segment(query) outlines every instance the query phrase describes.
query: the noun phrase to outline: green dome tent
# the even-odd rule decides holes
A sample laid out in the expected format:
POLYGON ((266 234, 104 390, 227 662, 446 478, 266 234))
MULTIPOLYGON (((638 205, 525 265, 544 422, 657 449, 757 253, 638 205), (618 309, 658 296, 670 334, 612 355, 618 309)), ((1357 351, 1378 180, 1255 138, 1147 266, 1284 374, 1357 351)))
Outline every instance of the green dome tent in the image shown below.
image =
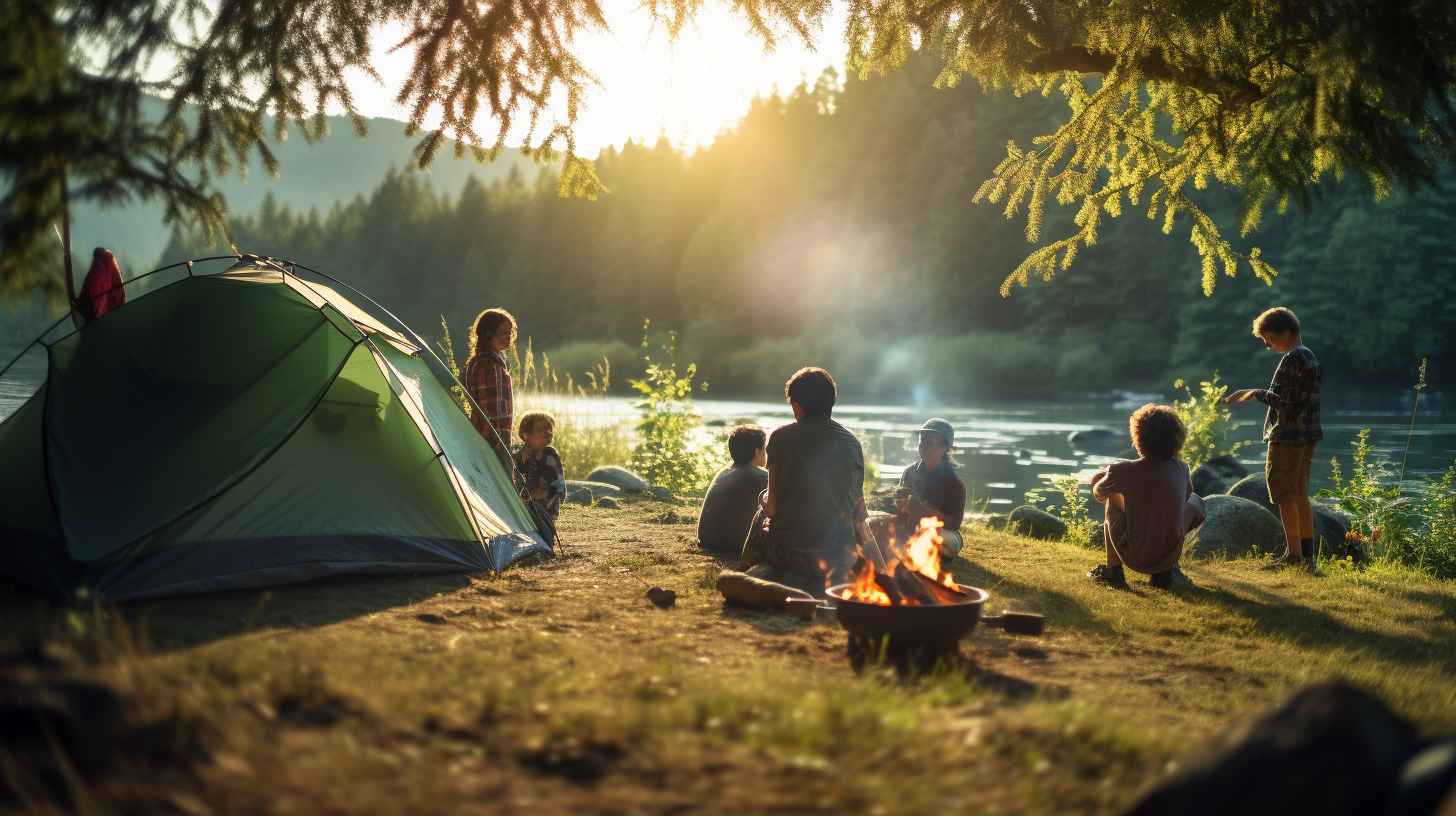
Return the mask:
POLYGON ((44 383, 0 428, 0 573, 51 592, 70 593, 83 588, 108 601, 295 582, 331 574, 501 570, 528 553, 551 553, 501 465, 427 364, 425 345, 402 324, 396 329, 345 299, 332 279, 283 262, 245 256, 220 274, 195 274, 193 261, 170 268, 179 276, 76 331, 47 333, 31 345, 46 352, 44 383))

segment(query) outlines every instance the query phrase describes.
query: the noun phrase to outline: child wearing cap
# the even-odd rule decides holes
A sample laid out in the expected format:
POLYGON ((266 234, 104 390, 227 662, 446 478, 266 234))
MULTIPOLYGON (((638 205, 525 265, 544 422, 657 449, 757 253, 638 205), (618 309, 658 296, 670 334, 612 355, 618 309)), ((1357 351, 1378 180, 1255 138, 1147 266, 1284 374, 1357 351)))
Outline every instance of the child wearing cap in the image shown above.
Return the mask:
POLYGON ((921 518, 934 516, 943 521, 941 555, 943 562, 952 559, 961 551, 963 544, 960 528, 963 521, 967 489, 955 470, 955 464, 950 455, 954 445, 954 430, 946 419, 931 418, 919 430, 918 461, 903 472, 900 483, 900 499, 896 514, 871 520, 871 528, 883 550, 890 540, 902 540, 916 529, 921 518))

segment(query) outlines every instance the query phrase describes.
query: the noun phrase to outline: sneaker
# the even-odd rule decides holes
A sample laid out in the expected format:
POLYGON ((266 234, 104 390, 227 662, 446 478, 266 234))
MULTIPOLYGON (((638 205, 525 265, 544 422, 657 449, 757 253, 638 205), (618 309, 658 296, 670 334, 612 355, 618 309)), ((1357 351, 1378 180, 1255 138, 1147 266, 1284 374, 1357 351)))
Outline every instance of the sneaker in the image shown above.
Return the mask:
POLYGON ((1088 578, 1094 582, 1110 588, 1119 589, 1129 589, 1122 566, 1113 567, 1103 564, 1095 567, 1087 573, 1088 578))

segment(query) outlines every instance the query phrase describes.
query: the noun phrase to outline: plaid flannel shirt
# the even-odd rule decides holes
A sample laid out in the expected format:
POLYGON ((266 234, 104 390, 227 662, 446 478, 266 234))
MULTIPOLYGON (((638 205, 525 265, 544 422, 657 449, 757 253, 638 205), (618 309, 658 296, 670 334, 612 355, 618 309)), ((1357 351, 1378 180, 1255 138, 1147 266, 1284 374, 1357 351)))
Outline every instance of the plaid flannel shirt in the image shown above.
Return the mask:
POLYGON ((1322 375, 1321 367, 1314 355, 1307 347, 1300 346, 1283 355, 1269 388, 1256 391, 1254 397, 1268 406, 1264 428, 1264 440, 1272 444, 1313 444, 1323 437, 1320 413, 1320 390, 1322 375))
POLYGON ((501 452, 508 461, 510 454, 509 445, 513 420, 513 382, 503 356, 498 352, 493 351, 478 354, 467 368, 464 386, 481 410, 471 410, 471 422, 491 446, 501 452))

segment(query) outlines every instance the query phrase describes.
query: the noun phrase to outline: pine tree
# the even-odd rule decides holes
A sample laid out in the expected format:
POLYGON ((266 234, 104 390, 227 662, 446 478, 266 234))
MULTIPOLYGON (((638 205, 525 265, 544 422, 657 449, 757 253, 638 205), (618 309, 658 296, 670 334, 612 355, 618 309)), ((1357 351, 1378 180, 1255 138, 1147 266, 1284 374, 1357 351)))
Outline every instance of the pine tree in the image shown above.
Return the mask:
MULTIPOLYGON (((1026 216, 1026 238, 1041 245, 1005 279, 1003 288, 1056 273, 1097 241, 1101 222, 1131 208, 1170 229, 1186 230, 1202 257, 1203 288, 1244 266, 1266 281, 1275 273, 1256 248, 1237 248, 1194 194, 1213 182, 1243 191, 1236 230, 1247 236, 1269 210, 1303 203, 1321 179, 1349 174, 1365 179, 1376 195, 1424 183, 1456 147, 1452 108, 1456 7, 1445 0, 1146 0, 1105 4, 1073 0, 849 0, 849 67, 861 76, 898 68, 919 48, 938 55, 942 87, 971 78, 988 87, 1063 95, 1070 112, 1050 133, 1009 150, 977 197, 1026 216), (1052 200, 1076 209, 1070 234, 1046 240, 1045 212, 1052 200)), ((8 185, 0 205, 0 281, 12 288, 44 280, 41 254, 55 250, 46 234, 71 198, 121 202, 137 197, 163 200, 169 216, 224 228, 224 201, 209 192, 209 180, 255 153, 274 168, 264 136, 295 124, 316 139, 330 105, 355 111, 346 76, 368 67, 375 30, 384 23, 404 23, 403 49, 413 54, 413 70, 398 92, 416 130, 434 112, 442 125, 423 135, 414 162, 425 164, 445 144, 484 155, 499 149, 518 123, 533 154, 564 153, 559 190, 590 197, 604 189, 591 163, 575 155, 573 124, 591 77, 572 49, 575 35, 606 26, 602 0, 537 0, 514 2, 411 0, 15 0, 0 6, 0 170, 8 185), (144 116, 142 103, 153 95, 167 100, 161 117, 144 116), (176 67, 160 80, 142 74, 157 63, 176 67), (494 134, 477 132, 476 120, 490 121, 494 134)), ((769 44, 788 36, 812 42, 829 6, 826 0, 732 0, 732 5, 769 44)), ((692 20, 703 0, 646 0, 670 36, 692 20)))

